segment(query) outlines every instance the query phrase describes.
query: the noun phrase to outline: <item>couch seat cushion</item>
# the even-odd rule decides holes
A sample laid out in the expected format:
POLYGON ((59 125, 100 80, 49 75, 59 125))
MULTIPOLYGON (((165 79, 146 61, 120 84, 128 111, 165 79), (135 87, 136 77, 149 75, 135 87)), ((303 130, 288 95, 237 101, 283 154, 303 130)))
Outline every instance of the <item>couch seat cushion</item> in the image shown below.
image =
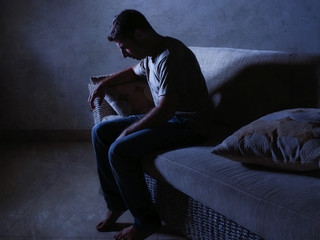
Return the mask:
POLYGON ((320 172, 313 172, 308 174, 295 174, 248 167, 242 164, 211 153, 213 147, 189 147, 182 149, 174 150, 159 155, 152 160, 147 158, 143 164, 146 170, 153 177, 162 179, 188 195, 250 230, 267 239, 320 239, 320 172))

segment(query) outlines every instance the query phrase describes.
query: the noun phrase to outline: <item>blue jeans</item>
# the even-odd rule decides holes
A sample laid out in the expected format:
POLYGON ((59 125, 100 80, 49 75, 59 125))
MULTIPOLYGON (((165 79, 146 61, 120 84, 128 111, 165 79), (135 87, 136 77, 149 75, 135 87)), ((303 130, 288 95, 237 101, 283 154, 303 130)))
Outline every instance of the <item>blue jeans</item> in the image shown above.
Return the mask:
POLYGON ((136 121, 140 119, 143 115, 134 115, 132 116, 102 122, 93 127, 92 132, 92 138, 97 164, 98 173, 102 192, 105 198, 108 209, 115 211, 126 211, 128 208, 134 217, 134 227, 143 231, 148 231, 153 232, 161 225, 161 221, 153 205, 149 191, 146 184, 140 161, 143 157, 156 151, 168 148, 177 147, 191 144, 198 140, 200 136, 196 132, 188 120, 176 116, 166 123, 160 126, 135 132, 121 139, 116 140, 123 130, 136 121))

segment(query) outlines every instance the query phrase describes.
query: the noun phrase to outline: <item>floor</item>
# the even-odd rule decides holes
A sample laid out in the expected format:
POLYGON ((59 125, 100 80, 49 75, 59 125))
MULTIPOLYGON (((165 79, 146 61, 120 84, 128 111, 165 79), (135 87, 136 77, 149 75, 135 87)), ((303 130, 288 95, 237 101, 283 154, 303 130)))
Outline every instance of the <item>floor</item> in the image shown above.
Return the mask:
MULTIPOLYGON (((102 233, 95 231, 95 225, 104 217, 106 209, 104 201, 99 192, 99 185, 91 143, 86 141, 72 142, 52 142, 39 142, 1 143, 0 176, 0 240, 11 240, 38 239, 45 240, 84 239, 88 240, 101 239, 112 239, 116 232, 102 233)), ((152 235, 146 240, 182 240, 186 239, 175 234, 164 226, 160 232, 152 235)), ((133 219, 128 211, 118 221, 124 225, 132 223, 133 219)))

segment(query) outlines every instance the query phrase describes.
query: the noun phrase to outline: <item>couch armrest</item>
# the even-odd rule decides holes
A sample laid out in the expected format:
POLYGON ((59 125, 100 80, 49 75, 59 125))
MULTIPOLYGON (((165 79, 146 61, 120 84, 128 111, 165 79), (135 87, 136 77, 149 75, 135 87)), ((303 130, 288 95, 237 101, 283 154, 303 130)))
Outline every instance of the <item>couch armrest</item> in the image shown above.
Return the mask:
MULTIPOLYGON (((105 97, 100 107, 98 104, 99 98, 95 99, 94 104, 96 107, 93 112, 94 123, 96 124, 102 121, 107 117, 107 119, 111 119, 115 118, 138 114, 144 114, 150 110, 154 105, 153 99, 147 81, 144 79, 138 79, 138 80, 123 84, 113 86, 107 89, 105 97)), ((95 89, 95 85, 96 85, 107 76, 97 76, 95 77, 91 77, 91 81, 88 86, 90 94, 95 89)))
MULTIPOLYGON (((102 121, 104 117, 111 115, 117 115, 117 114, 107 101, 104 98, 101 105, 99 105, 99 98, 96 98, 94 102, 95 108, 92 112, 93 114, 94 125, 102 121)), ((88 85, 89 93, 90 95, 95 88, 95 85, 99 82, 95 81, 95 83, 91 78, 90 81, 88 85)), ((93 77, 94 79, 96 78, 94 77, 93 77)))

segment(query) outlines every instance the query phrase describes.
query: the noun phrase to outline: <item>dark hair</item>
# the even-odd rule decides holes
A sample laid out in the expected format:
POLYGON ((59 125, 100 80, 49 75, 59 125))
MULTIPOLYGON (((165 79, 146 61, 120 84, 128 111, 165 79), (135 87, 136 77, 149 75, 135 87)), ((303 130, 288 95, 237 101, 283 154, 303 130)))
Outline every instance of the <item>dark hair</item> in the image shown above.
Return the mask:
POLYGON ((134 37, 134 31, 138 29, 140 30, 147 31, 154 31, 152 27, 147 20, 144 15, 139 12, 135 10, 125 10, 120 13, 120 14, 115 16, 108 35, 108 40, 111 41, 127 39, 133 39, 134 37))

